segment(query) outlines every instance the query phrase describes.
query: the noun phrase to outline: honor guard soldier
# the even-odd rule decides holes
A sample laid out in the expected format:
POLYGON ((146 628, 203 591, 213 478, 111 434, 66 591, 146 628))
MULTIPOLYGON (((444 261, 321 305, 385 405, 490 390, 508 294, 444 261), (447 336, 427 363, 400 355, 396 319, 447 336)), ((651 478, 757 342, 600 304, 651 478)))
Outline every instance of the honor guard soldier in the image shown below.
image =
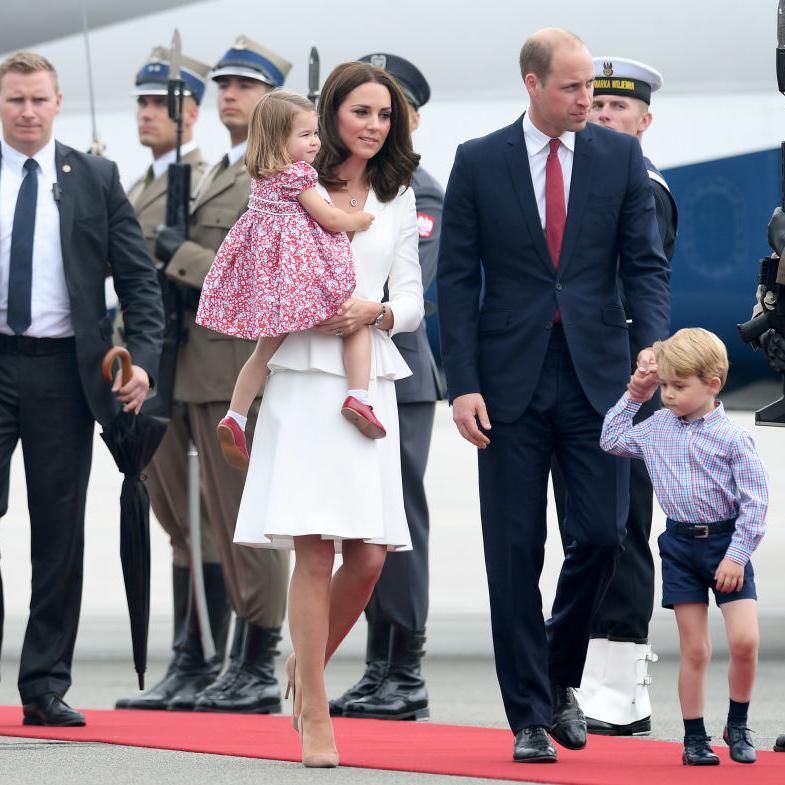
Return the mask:
MULTIPOLYGON (((381 576, 365 611, 368 625, 366 671, 360 680, 330 705, 331 715, 396 720, 429 718, 428 696, 421 670, 429 594, 428 563, 429 515, 424 485, 424 479, 435 413, 435 402, 443 396, 423 321, 416 332, 398 334, 392 339, 414 375, 396 382, 400 431, 401 464, 405 510, 414 550, 392 555, 387 559, 381 576)), ((420 166, 415 172, 412 184, 415 196, 419 231, 419 253, 424 291, 435 277, 444 192, 435 179, 420 166)), ((409 104, 410 130, 415 131, 420 125, 419 109, 430 99, 430 87, 421 72, 408 60, 392 54, 374 53, 358 59, 386 70, 395 78, 409 104)))
MULTIPOLYGON (((648 690, 648 663, 657 659, 648 642, 648 630, 654 602, 654 564, 649 542, 652 521, 653 499, 652 485, 643 461, 632 461, 630 475, 630 504, 624 550, 617 563, 615 574, 593 621, 592 632, 580 690, 576 691, 590 733, 609 735, 645 734, 651 731, 651 708, 648 690)), ((594 94, 590 120, 641 140, 653 119, 650 110, 651 94, 661 88, 663 78, 655 69, 634 60, 614 57, 593 58, 595 69, 594 94)), ((673 256, 677 226, 676 205, 664 177, 644 155, 644 160, 654 192, 657 221, 665 255, 669 262, 673 256)), ((639 422, 649 417, 659 406, 655 400, 643 405, 635 421, 639 422)), ((556 479, 557 496, 564 506, 563 486, 556 479)), ((633 362, 643 347, 631 344, 633 362)))
MULTIPOLYGON (((150 696, 148 707, 184 710, 262 713, 280 712, 280 690, 274 674, 274 658, 285 613, 288 572, 288 551, 236 547, 232 541, 245 476, 228 466, 223 460, 214 428, 228 408, 235 378, 256 344, 207 331, 194 322, 202 282, 225 235, 247 207, 251 181, 243 163, 250 114, 261 96, 282 84, 291 66, 287 61, 246 36, 239 36, 210 74, 217 86, 219 116, 230 135, 230 150, 203 178, 192 205, 187 235, 178 227, 163 227, 156 235, 155 256, 164 266, 165 275, 185 291, 184 338, 178 353, 174 397, 186 414, 156 455, 157 480, 165 494, 184 510, 187 481, 185 457, 190 436, 199 451, 201 471, 201 510, 221 565, 229 601, 237 619, 229 668, 216 680, 218 664, 204 660, 198 627, 189 617, 175 673, 159 685, 158 694, 150 696)), ((248 421, 252 432, 257 406, 248 421)))
MULTIPOLYGON (((136 76, 133 93, 136 97, 138 141, 152 152, 153 161, 144 174, 129 189, 128 196, 157 267, 162 265, 154 256, 156 230, 165 223, 167 202, 168 166, 176 160, 176 125, 169 117, 167 105, 168 81, 170 77, 170 49, 160 46, 154 49, 136 76)), ((154 458, 146 470, 151 505, 156 517, 169 536, 172 547, 173 633, 173 656, 164 679, 172 687, 174 683, 169 677, 178 667, 178 655, 189 607, 189 591, 191 584, 190 558, 188 542, 188 507, 185 487, 175 497, 161 485, 160 458, 154 458)), ((185 84, 182 128, 181 161, 191 167, 191 193, 195 192, 198 182, 210 167, 193 139, 194 128, 205 91, 210 65, 182 55, 180 75, 185 84)), ((201 529, 204 579, 213 637, 219 652, 224 652, 230 611, 218 556, 207 525, 204 521, 201 529)), ((116 701, 116 708, 140 707, 165 708, 159 684, 145 693, 116 701)), ((173 440, 177 446, 181 441, 176 432, 185 426, 176 411, 164 438, 164 445, 173 440)), ((177 320, 178 316, 170 298, 163 297, 168 320, 177 320)), ((172 461, 172 449, 162 446, 161 455, 168 461, 172 461)), ((185 465, 186 455, 178 459, 185 465)))

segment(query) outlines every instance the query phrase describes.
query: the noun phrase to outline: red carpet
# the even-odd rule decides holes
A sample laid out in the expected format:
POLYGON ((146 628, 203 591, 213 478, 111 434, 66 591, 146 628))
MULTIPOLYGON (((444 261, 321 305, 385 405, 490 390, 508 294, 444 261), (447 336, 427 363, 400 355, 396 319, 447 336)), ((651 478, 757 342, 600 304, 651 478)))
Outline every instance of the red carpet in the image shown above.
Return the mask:
MULTIPOLYGON (((343 766, 574 785, 710 785, 781 785, 785 780, 785 753, 759 752, 758 764, 744 766, 730 761, 723 743, 714 746, 722 761, 720 767, 694 768, 681 765, 679 744, 639 739, 613 739, 591 736, 586 750, 577 753, 558 748, 559 764, 512 764, 512 735, 506 730, 421 723, 397 723, 336 719, 336 737, 343 766)), ((39 728, 22 726, 20 707, 0 707, 0 735, 82 741, 291 761, 299 761, 299 741, 287 717, 275 717, 131 711, 85 711, 88 724, 85 728, 39 728)))

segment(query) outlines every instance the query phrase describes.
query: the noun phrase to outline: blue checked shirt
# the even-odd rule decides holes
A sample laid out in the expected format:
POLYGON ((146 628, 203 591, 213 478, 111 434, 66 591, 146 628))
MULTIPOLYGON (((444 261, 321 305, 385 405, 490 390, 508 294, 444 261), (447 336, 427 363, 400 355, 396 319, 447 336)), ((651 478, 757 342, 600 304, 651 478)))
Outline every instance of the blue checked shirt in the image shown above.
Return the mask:
POLYGON ((615 455, 645 460, 659 504, 670 519, 686 523, 712 523, 736 517, 736 526, 725 557, 745 566, 763 536, 768 503, 767 474, 750 434, 726 417, 722 404, 718 402, 713 412, 688 423, 665 408, 635 426, 632 419, 642 405, 631 400, 626 393, 605 415, 600 442, 602 449, 615 455))

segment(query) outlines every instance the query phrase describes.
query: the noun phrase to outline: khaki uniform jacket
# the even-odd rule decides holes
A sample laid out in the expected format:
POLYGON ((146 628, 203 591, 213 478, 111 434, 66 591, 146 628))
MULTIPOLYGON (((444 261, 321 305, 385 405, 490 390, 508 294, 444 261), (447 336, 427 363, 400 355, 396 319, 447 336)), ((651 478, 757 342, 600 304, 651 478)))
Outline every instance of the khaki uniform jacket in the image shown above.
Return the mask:
MULTIPOLYGON (((128 198, 132 205, 137 218, 142 228, 151 258, 155 259, 155 234, 158 227, 165 223, 168 173, 156 178, 145 188, 146 174, 135 182, 128 191, 128 198)), ((191 165, 191 194, 196 193, 200 182, 209 168, 208 162, 203 158, 200 150, 197 147, 182 157, 182 163, 191 165)))
POLYGON ((255 347, 255 343, 215 333, 195 324, 195 313, 200 289, 217 251, 229 230, 247 208, 251 181, 241 157, 235 164, 224 169, 221 162, 204 177, 193 203, 189 226, 189 238, 170 260, 165 272, 169 278, 192 289, 194 296, 184 315, 185 339, 179 350, 174 395, 176 400, 192 403, 204 403, 230 400, 237 375, 255 347))

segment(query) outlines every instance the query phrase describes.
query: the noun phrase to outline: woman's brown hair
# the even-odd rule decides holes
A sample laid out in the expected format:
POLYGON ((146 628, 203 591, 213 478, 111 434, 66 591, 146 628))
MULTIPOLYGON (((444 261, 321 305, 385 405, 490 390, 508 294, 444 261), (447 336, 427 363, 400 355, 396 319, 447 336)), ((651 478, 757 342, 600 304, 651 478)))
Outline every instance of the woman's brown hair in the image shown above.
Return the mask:
POLYGON ((350 153, 339 137, 337 116, 339 107, 354 89, 369 82, 380 84, 388 89, 391 99, 390 129, 384 144, 377 154, 368 161, 366 170, 369 183, 381 203, 391 201, 398 193, 402 186, 410 186, 413 175, 419 163, 420 156, 413 151, 410 128, 407 102, 396 82, 385 70, 360 62, 350 62, 339 65, 329 74, 321 92, 319 104, 319 117, 321 148, 313 164, 320 176, 320 182, 327 188, 337 189, 344 188, 348 183, 337 175, 336 170, 350 153))
POLYGON ((298 114, 306 112, 315 112, 313 105, 305 98, 293 92, 281 90, 274 90, 262 96, 253 109, 249 125, 248 142, 244 162, 247 170, 252 177, 269 178, 284 171, 292 162, 285 147, 292 129, 294 117, 298 114))

